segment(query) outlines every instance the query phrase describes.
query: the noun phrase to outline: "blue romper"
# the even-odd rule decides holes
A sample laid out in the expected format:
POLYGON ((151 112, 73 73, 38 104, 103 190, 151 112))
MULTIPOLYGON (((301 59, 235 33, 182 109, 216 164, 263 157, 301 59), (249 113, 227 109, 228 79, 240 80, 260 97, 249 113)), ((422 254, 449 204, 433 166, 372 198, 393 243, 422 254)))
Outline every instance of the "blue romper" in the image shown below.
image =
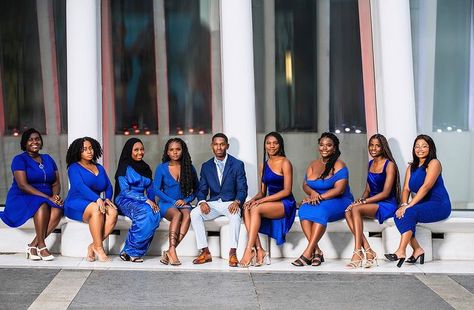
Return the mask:
MULTIPOLYGON (((299 210, 299 216, 300 220, 306 220, 326 226, 328 222, 333 222, 344 218, 346 208, 351 204, 354 199, 350 191, 349 185, 347 185, 343 194, 337 197, 328 199, 323 201, 319 204, 314 205, 307 203, 302 204, 299 210)), ((325 179, 307 180, 305 176, 306 183, 309 187, 321 194, 325 193, 329 190, 333 189, 336 182, 340 180, 349 178, 349 172, 347 167, 343 167, 332 176, 325 179)))

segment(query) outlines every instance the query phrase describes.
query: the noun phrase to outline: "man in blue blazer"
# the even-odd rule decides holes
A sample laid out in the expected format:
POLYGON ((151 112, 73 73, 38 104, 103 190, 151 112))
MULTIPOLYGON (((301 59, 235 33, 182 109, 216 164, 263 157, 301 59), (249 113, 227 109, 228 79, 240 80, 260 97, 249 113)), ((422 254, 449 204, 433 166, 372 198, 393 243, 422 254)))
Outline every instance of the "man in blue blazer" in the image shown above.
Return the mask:
POLYGON ((201 165, 199 188, 197 195, 198 203, 191 213, 191 223, 196 235, 197 247, 202 250, 199 255, 193 262, 195 264, 201 264, 212 261, 212 257, 208 247, 205 229, 204 225, 204 221, 211 220, 221 216, 226 216, 229 220, 231 239, 229 258, 229 266, 234 267, 238 267, 238 260, 236 254, 241 223, 241 212, 240 207, 247 197, 248 186, 243 162, 228 154, 227 152, 229 145, 227 136, 222 133, 218 133, 213 136, 211 146, 214 157, 201 165))

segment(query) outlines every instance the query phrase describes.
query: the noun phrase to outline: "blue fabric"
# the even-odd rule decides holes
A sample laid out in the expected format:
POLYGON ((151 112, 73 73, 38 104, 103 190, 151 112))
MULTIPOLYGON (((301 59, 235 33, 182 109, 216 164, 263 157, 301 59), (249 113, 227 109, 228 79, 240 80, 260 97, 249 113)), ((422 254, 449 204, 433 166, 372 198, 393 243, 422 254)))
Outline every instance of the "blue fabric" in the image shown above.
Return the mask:
MULTIPOLYGON (((326 226, 328 222, 337 221, 345 217, 345 209, 351 204, 354 199, 350 191, 349 185, 347 185, 343 194, 337 197, 325 200, 318 204, 314 205, 307 203, 301 205, 298 213, 300 220, 306 220, 326 226)), ((332 176, 328 178, 324 179, 309 180, 305 179, 308 186, 320 194, 323 194, 334 188, 334 184, 341 179, 349 179, 349 172, 347 167, 343 167, 332 176)))
MULTIPOLYGON (((13 178, 13 183, 7 194, 4 212, 0 212, 0 217, 4 223, 11 227, 18 227, 22 225, 35 214, 41 205, 45 203, 51 207, 62 208, 52 202, 48 199, 35 195, 28 194, 24 192, 19 188, 15 178, 13 178)), ((16 171, 25 171, 28 184, 32 186, 39 191, 51 197, 53 195, 52 190, 52 186, 56 181, 56 175, 57 167, 53 159, 48 154, 41 154, 43 169, 40 168, 39 163, 34 160, 25 152, 14 156, 11 166, 12 174, 16 171)))
MULTIPOLYGON (((159 197, 159 205, 161 217, 165 217, 166 213, 169 208, 176 208, 175 204, 177 200, 182 199, 186 202, 187 206, 183 208, 191 208, 190 203, 195 199, 198 186, 197 174, 196 176, 195 187, 192 194, 186 197, 182 193, 180 187, 180 183, 172 176, 169 170, 169 162, 165 162, 157 166, 155 173, 155 177, 153 182, 153 186, 155 195, 159 197)), ((195 171, 194 166, 192 171, 195 171)))
POLYGON ((120 193, 115 200, 117 206, 123 214, 132 220, 132 224, 128 232, 124 247, 121 252, 124 252, 133 257, 140 257, 145 255, 152 241, 154 234, 160 223, 161 218, 160 213, 154 213, 150 205, 146 203, 147 199, 154 201, 154 196, 152 180, 143 176, 138 173, 130 166, 128 166, 125 175, 118 178, 120 189, 120 193))
MULTIPOLYGON (((401 234, 411 230, 415 235, 416 225, 418 222, 425 223, 437 222, 448 218, 451 212, 451 204, 449 196, 444 184, 442 176, 440 174, 431 189, 420 202, 409 208, 407 208, 403 217, 399 219, 395 217, 395 223, 401 234)), ((426 171, 424 167, 418 167, 415 171, 411 172, 409 183, 410 192, 417 193, 424 182, 426 177, 426 171)))
MULTIPOLYGON (((295 218, 296 212, 296 202, 292 194, 289 195, 281 200, 284 206, 285 214, 283 218, 277 219, 272 219, 262 218, 261 224, 259 232, 268 235, 276 240, 277 245, 282 245, 285 241, 285 237, 289 230, 290 230, 295 218)), ((273 172, 266 162, 265 164, 263 176, 262 180, 266 187, 268 195, 272 195, 284 189, 284 177, 273 172)))
MULTIPOLYGON (((385 199, 376 203, 380 206, 379 207, 375 216, 381 225, 386 219, 394 216, 395 212, 397 208, 397 203, 395 189, 392 189, 390 195, 385 199)), ((383 191, 383 189, 387 175, 386 174, 386 167, 390 161, 386 159, 383 169, 382 173, 376 173, 370 172, 370 168, 373 163, 373 159, 369 163, 369 168, 367 177, 367 181, 370 190, 369 197, 375 196, 383 191)))
POLYGON ((97 176, 93 174, 93 173, 76 162, 70 165, 68 169, 68 174, 70 185, 69 192, 65 201, 64 202, 64 209, 66 217, 83 222, 83 214, 87 206, 92 202, 96 202, 102 192, 105 192, 105 198, 112 199, 113 189, 105 170, 100 164, 96 164, 99 172, 97 176))
POLYGON ((223 201, 232 201, 237 199, 243 203, 246 199, 248 189, 245 171, 243 162, 230 155, 228 155, 222 178, 222 184, 219 184, 216 165, 213 158, 204 163, 203 163, 200 174, 199 191, 198 189, 197 197, 198 201, 205 200, 212 201, 216 201, 220 199, 223 201), (209 200, 207 198, 209 194, 209 200))

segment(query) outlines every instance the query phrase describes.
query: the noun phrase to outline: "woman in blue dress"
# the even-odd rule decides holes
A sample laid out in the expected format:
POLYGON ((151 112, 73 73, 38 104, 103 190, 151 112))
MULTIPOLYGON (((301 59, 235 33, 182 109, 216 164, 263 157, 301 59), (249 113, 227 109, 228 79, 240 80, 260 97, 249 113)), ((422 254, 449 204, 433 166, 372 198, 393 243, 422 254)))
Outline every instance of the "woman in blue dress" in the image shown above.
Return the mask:
POLYGON ((346 208, 354 201, 348 184, 349 172, 344 162, 339 159, 341 153, 339 149, 339 140, 333 133, 324 132, 318 140, 320 158, 311 162, 307 169, 303 189, 308 196, 304 199, 299 211, 299 216, 303 232, 308 240, 308 245, 300 257, 291 264, 298 266, 310 265, 319 266, 324 260, 324 256, 318 245, 319 241, 324 234, 328 222, 337 221, 344 218, 346 208))
POLYGON ((20 147, 24 152, 14 157, 11 166, 12 172, 14 177, 12 185, 7 195, 5 208, 3 212, 0 212, 0 217, 9 227, 18 227, 22 225, 29 219, 33 217, 36 235, 32 242, 27 245, 26 254, 27 259, 38 260, 50 260, 54 259, 47 249, 45 242, 46 237, 56 228, 62 216, 63 212, 62 207, 63 203, 62 199, 59 195, 61 189, 58 169, 53 159, 48 154, 40 154, 43 144, 42 136, 37 130, 30 128, 23 133, 21 138, 20 147))
POLYGON ((162 164, 158 165, 155 172, 154 187, 155 195, 159 197, 159 205, 161 216, 166 218, 170 222, 169 231, 169 249, 163 252, 160 262, 167 265, 169 264, 177 266, 181 264, 176 252, 176 248, 185 236, 190 226, 190 217, 191 203, 195 198, 198 187, 198 181, 197 174, 193 165, 186 143, 181 138, 171 138, 166 143, 162 159, 162 164))
POLYGON ((263 263, 270 264, 270 259, 267 252, 263 248, 258 233, 262 233, 268 235, 276 240, 277 245, 282 245, 285 241, 285 236, 290 229, 294 221, 296 212, 296 203, 292 193, 292 188, 293 172, 291 163, 286 157, 284 147, 284 141, 281 135, 276 132, 269 132, 264 139, 264 156, 262 165, 260 168, 261 174, 260 191, 252 198, 244 204, 244 220, 248 235, 247 244, 242 258, 239 264, 242 267, 247 267, 251 264, 260 267, 263 263))
POLYGON ((377 255, 371 248, 366 238, 363 233, 363 217, 371 218, 375 218, 382 224, 387 219, 393 216, 398 206, 398 202, 400 195, 400 188, 398 168, 392 155, 387 139, 382 134, 375 134, 369 140, 368 150, 370 155, 373 159, 368 163, 368 171, 366 187, 361 197, 350 205, 346 210, 345 216, 347 223, 355 238, 355 246, 351 262, 345 267, 350 268, 356 268, 361 267, 370 268, 377 264, 377 255), (364 254, 362 247, 365 251, 365 264, 363 264, 364 254))
POLYGON ((417 222, 426 223, 436 222, 448 218, 451 212, 451 202, 441 174, 442 170, 441 164, 436 155, 436 148, 433 139, 426 135, 418 135, 414 142, 412 153, 414 159, 407 169, 403 188, 400 208, 396 211, 395 218, 395 223, 401 235, 401 239, 398 249, 392 254, 385 254, 386 258, 392 261, 398 261, 397 267, 401 267, 406 257, 406 249, 408 244, 412 246, 413 252, 406 263, 415 263, 420 257, 420 263, 424 265, 424 251, 416 239, 415 234, 417 222), (411 200, 408 199, 412 196, 411 200))
POLYGON ((117 171, 115 175, 115 203, 121 212, 132 220, 132 224, 129 230, 125 244, 120 254, 120 258, 125 261, 138 262, 143 262, 143 258, 149 247, 153 238, 155 231, 158 227, 161 219, 158 207, 154 201, 155 197, 152 184, 152 172, 149 166, 143 159, 145 153, 143 144, 141 140, 136 138, 130 138, 124 145, 119 161, 117 171))
POLYGON ((102 241, 106 239, 113 230, 116 224, 118 212, 111 200, 113 191, 112 186, 105 170, 97 161, 102 155, 102 150, 99 142, 92 138, 88 137, 75 139, 68 148, 66 158, 70 188, 68 195, 64 203, 64 212, 67 217, 74 220, 88 223, 93 242, 88 246, 87 253, 87 260, 94 261, 96 257, 102 262, 110 260, 104 251, 102 241), (105 198, 100 197, 105 191, 105 198))

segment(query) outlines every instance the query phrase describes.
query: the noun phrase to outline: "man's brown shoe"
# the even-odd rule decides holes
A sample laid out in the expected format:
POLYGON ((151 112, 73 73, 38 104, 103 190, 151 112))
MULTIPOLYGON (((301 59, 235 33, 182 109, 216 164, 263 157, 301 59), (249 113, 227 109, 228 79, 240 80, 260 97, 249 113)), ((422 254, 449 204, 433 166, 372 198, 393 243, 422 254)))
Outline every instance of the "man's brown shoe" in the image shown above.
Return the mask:
POLYGON ((239 262, 237 257, 236 254, 233 254, 229 256, 229 266, 232 267, 238 267, 238 264, 239 262))
POLYGON ((208 262, 212 262, 212 257, 210 252, 205 251, 201 251, 198 257, 193 260, 193 264, 203 264, 208 262))

